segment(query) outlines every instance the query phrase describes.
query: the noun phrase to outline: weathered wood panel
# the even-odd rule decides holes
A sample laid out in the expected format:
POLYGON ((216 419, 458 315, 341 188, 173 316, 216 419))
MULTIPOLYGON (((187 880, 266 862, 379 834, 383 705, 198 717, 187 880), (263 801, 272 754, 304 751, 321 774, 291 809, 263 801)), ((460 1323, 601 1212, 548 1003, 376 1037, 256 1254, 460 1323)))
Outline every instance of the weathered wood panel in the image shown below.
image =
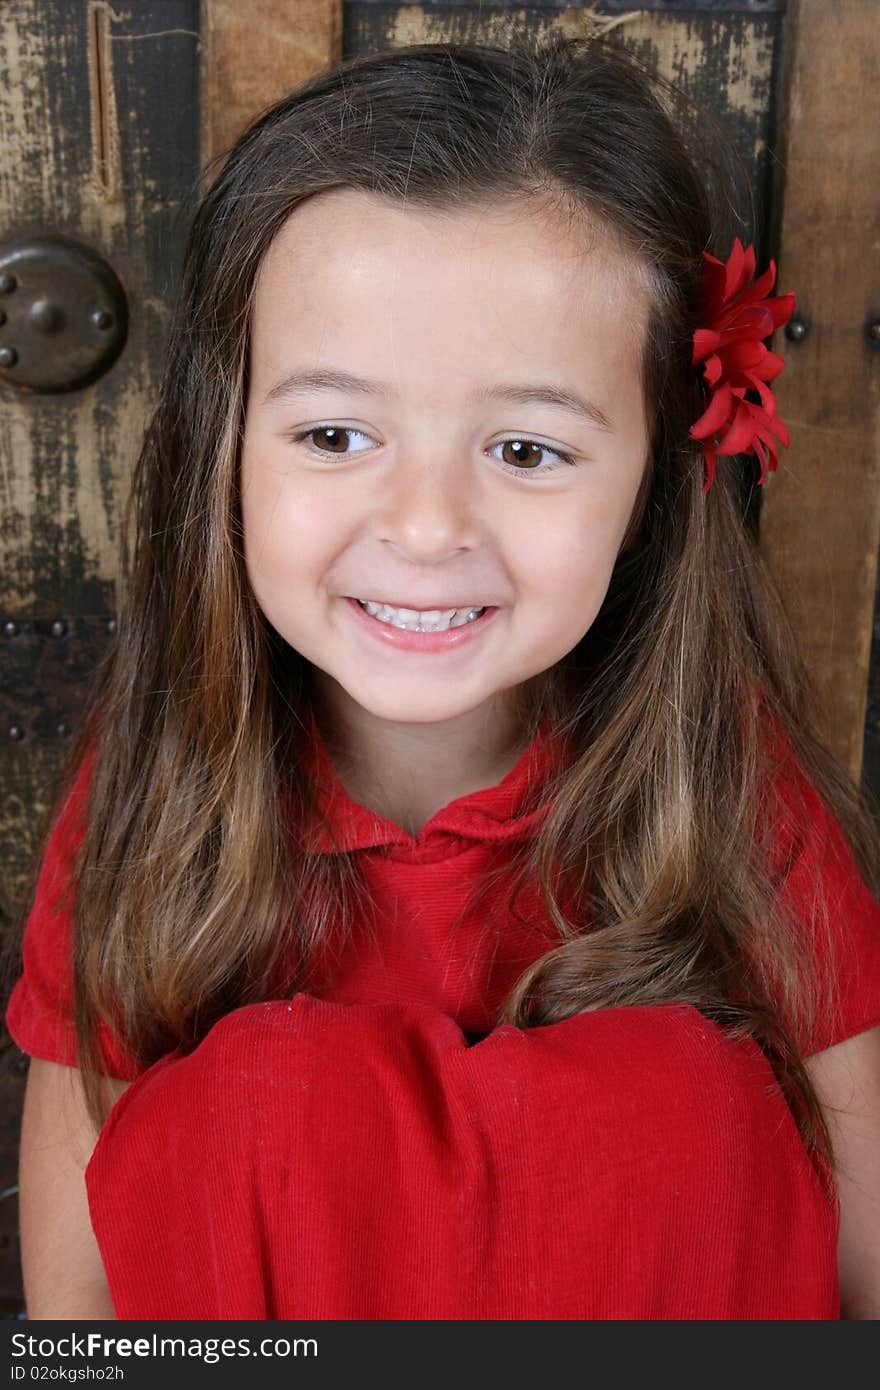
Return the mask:
MULTIPOLYGON (((186 224, 185 204, 199 182, 198 0, 147 0, 122 8, 95 0, 21 0, 0 7, 0 141, 0 240, 5 245, 53 231, 87 243, 109 261, 125 286, 131 323, 125 349, 108 374, 83 390, 58 396, 28 394, 0 382, 0 538, 3 573, 0 703, 0 922, 7 941, 24 907, 34 850, 88 682, 107 641, 116 607, 118 524, 133 464, 161 375, 164 342, 186 224)), ((0 1065, 0 1252, 0 1312, 21 1308, 15 1192, 21 1077, 17 1052, 7 1051, 0 1065)))
POLYGON ((342 0, 297 0, 294 6, 274 0, 250 0, 246 5, 237 0, 201 0, 202 49, 202 156, 204 162, 228 149, 250 120, 308 77, 342 58, 342 0))
POLYGON ((858 778, 861 773, 880 525, 880 342, 870 339, 870 324, 880 325, 880 284, 878 280, 880 153, 877 136, 880 125, 880 14, 875 0, 843 0, 831 7, 822 0, 800 0, 791 8, 788 52, 788 119, 782 155, 785 168, 779 283, 795 289, 807 332, 803 340, 791 342, 781 333, 776 350, 787 359, 776 393, 781 416, 789 425, 792 441, 768 487, 760 522, 761 549, 776 578, 824 704, 827 737, 858 778), (833 54, 834 82, 828 82, 828 54, 833 54))

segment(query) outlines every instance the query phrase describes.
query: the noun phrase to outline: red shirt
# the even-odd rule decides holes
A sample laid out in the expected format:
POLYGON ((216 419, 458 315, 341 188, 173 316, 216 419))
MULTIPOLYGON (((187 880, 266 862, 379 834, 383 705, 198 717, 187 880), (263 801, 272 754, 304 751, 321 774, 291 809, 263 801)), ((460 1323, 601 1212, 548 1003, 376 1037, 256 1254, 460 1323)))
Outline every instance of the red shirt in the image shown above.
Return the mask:
MULTIPOLYGON (((140 1073, 105 1028, 101 1045, 108 1073, 137 1078, 115 1105, 85 1172, 91 1215, 117 1312, 121 1318, 701 1318, 838 1318, 837 1211, 817 1180, 769 1065, 756 1044, 736 1043, 689 1005, 603 1009, 539 1028, 492 1027, 492 1013, 526 965, 556 939, 531 891, 516 906, 531 928, 507 917, 505 882, 453 926, 478 876, 535 827, 547 808, 517 816, 530 777, 541 777, 558 751, 545 728, 499 786, 461 796, 436 813, 415 838, 349 798, 314 727, 312 771, 338 846, 359 850, 371 892, 375 937, 365 928, 331 967, 328 953, 320 990, 233 1010, 187 1057, 175 1051, 140 1073), (474 1047, 464 1035, 489 1031, 474 1047)), ((816 873, 829 901, 835 932, 825 966, 840 976, 841 1010, 818 1023, 807 1054, 880 1023, 880 907, 868 892, 832 817, 792 763, 811 814, 783 836, 792 862, 780 890, 803 906, 805 931, 812 921, 807 892, 816 873)), ((69 914, 51 903, 78 834, 89 767, 85 766, 49 842, 25 936, 24 969, 7 1008, 7 1028, 23 1051, 73 1065, 69 914)))

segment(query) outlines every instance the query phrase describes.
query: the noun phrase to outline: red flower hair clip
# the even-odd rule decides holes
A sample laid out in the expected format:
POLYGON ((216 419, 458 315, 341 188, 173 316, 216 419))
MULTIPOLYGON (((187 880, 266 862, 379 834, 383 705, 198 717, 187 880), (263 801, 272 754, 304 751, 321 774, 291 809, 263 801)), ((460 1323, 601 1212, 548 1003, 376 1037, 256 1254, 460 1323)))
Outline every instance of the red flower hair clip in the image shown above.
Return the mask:
POLYGON ((693 334, 693 366, 703 363, 703 377, 709 388, 708 408, 691 427, 689 436, 700 441, 705 461, 704 496, 709 490, 715 475, 716 457, 754 450, 761 464, 760 485, 769 471, 776 471, 778 441, 788 447, 790 441, 786 427, 776 414, 775 397, 766 383, 780 374, 784 360, 766 348, 763 340, 789 320, 795 305, 794 291, 774 298, 764 298, 775 282, 776 268, 773 259, 764 274, 750 285, 756 267, 754 246, 744 248, 738 236, 726 264, 704 251, 703 284, 703 310, 707 323, 693 334), (759 393, 761 405, 743 399, 750 387, 759 393))

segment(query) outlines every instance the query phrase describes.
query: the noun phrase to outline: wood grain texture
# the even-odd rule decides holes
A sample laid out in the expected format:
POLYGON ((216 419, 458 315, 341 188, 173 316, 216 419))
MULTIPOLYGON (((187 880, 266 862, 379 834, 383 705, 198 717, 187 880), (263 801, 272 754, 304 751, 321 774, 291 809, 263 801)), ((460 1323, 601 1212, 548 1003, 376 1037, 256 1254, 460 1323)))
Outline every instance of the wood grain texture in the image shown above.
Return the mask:
MULTIPOLYGON (((35 851, 78 709, 110 634, 106 627, 117 607, 119 521, 145 424, 159 388, 171 302, 176 289, 190 197, 199 189, 198 0, 141 0, 124 8, 94 0, 17 0, 0 8, 0 142, 0 237, 5 244, 52 232, 84 241, 110 262, 123 283, 129 303, 130 331, 124 351, 107 375, 83 390, 60 396, 32 395, 0 382, 0 544, 3 576, 2 619, 19 625, 12 636, 0 630, 0 918, 5 948, 15 944, 13 930, 26 910, 35 851), (56 619, 65 620, 61 636, 51 632, 56 619), (8 737, 13 724, 23 737, 8 737)), ((15 1194, 22 1059, 10 1049, 0 1059, 0 1192, 7 1194, 0 1202, 0 1314, 22 1307, 15 1194)))
POLYGON ((0 384, 0 538, 3 572, 2 615, 19 625, 15 636, 0 634, 6 670, 15 673, 0 697, 0 766, 3 786, 29 786, 29 793, 0 804, 0 915, 8 918, 63 756, 65 734, 55 735, 70 714, 54 708, 54 693, 65 684, 84 693, 87 678, 77 644, 116 612, 119 520, 145 425, 159 388, 167 328, 185 232, 184 207, 198 186, 198 0, 148 0, 121 13, 96 0, 22 0, 0 8, 0 67, 10 78, 0 89, 0 123, 5 153, 0 165, 0 222, 4 244, 56 231, 88 243, 110 262, 126 287, 131 323, 127 346, 109 373, 84 390, 56 396, 31 394, 0 384), (51 637, 51 621, 61 618, 67 627, 61 640, 51 637), (11 724, 17 724, 23 737, 10 741, 11 724), (21 709, 41 714, 22 723, 21 709))
POLYGON ((342 0, 247 0, 201 0, 202 59, 201 142, 203 164, 226 151, 252 119, 314 73, 342 58, 342 0))
POLYGON ((880 82, 880 18, 875 0, 842 0, 832 7, 821 0, 800 0, 791 7, 787 81, 788 99, 783 158, 785 170, 778 288, 796 290, 798 310, 810 326, 805 340, 791 343, 778 333, 774 345, 787 364, 775 387, 778 409, 791 434, 791 448, 781 452, 778 471, 767 480, 760 518, 761 549, 783 596, 794 629, 809 662, 825 710, 826 736, 858 780, 861 773, 880 523, 880 350, 868 342, 866 324, 880 318, 880 205, 876 194, 880 180, 880 82))

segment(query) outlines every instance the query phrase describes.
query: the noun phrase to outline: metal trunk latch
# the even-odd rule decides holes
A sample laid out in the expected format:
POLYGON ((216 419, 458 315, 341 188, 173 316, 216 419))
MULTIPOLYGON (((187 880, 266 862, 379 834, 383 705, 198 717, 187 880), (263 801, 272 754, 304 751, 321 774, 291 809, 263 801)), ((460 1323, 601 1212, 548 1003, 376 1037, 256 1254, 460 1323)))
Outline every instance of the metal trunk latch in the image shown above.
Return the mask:
POLYGON ((104 374, 116 360, 125 342, 128 323, 127 299, 120 281, 108 263, 89 246, 61 236, 49 236, 15 244, 0 244, 0 379, 27 392, 50 393, 70 391, 86 386, 104 374))

